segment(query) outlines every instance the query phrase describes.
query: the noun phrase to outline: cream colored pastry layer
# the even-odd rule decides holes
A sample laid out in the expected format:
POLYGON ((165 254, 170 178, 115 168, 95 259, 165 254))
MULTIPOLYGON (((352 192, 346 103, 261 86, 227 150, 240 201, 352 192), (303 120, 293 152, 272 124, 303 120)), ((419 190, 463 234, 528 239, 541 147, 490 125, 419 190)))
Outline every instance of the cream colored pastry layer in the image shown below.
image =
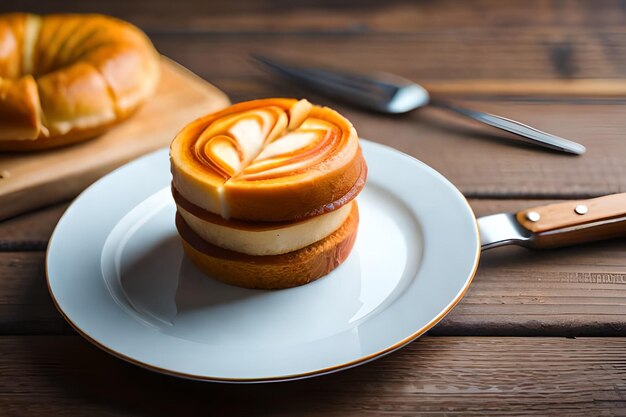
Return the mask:
POLYGON ((356 202, 350 202, 342 207, 329 213, 314 217, 303 221, 287 224, 283 223, 275 227, 270 227, 266 225, 252 226, 245 228, 235 228, 206 221, 195 216, 178 205, 178 211, 190 228, 204 240, 219 247, 251 255, 275 255, 287 253, 303 248, 328 236, 338 229, 349 216, 352 206, 356 202))

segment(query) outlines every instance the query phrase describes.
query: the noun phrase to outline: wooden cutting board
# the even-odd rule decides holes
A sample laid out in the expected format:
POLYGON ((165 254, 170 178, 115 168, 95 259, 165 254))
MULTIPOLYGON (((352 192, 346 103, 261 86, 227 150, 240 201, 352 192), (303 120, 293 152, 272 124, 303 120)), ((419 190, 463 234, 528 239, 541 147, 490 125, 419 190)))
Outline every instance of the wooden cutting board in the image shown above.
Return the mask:
POLYGON ((131 118, 96 139, 80 144, 59 149, 32 153, 0 153, 0 219, 4 219, 26 211, 72 198, 101 176, 115 168, 141 155, 168 145, 179 130, 189 122, 202 115, 225 107, 230 104, 226 94, 171 60, 163 57, 161 80, 154 97, 148 102, 131 118))

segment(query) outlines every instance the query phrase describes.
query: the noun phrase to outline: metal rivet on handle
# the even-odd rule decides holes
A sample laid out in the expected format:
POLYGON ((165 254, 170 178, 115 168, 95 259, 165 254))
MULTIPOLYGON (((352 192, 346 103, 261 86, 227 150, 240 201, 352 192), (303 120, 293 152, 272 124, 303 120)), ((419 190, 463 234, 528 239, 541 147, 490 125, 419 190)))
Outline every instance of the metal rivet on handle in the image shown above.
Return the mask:
POLYGON ((526 219, 532 222, 536 222, 540 220, 541 218, 541 217, 539 213, 534 211, 530 211, 526 213, 526 219))
POLYGON ((588 207, 585 205, 579 204, 581 205, 577 205, 574 210, 576 214, 581 215, 583 215, 587 213, 588 211, 588 207))

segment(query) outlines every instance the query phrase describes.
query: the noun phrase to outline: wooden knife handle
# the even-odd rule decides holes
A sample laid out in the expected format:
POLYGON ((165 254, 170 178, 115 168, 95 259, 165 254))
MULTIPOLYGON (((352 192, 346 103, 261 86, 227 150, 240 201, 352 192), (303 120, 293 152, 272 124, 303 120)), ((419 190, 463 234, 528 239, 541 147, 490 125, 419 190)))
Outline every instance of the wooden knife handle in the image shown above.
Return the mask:
POLYGON ((571 201, 526 209, 515 214, 520 225, 534 234, 531 246, 539 248, 545 248, 570 245, 580 243, 626 236, 626 193, 620 193, 587 200, 571 201))

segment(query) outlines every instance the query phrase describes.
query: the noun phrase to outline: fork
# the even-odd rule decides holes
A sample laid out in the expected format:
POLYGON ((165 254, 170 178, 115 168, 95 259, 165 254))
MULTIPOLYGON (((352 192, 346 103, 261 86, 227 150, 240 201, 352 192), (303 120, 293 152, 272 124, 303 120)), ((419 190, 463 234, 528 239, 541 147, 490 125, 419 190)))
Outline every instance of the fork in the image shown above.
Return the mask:
POLYGON ((252 58, 279 74, 319 93, 348 102, 367 109, 389 114, 405 113, 427 105, 433 106, 450 111, 513 134, 542 147, 577 155, 583 154, 586 150, 583 145, 542 131, 514 120, 488 113, 469 109, 437 99, 433 99, 425 88, 418 84, 396 75, 387 73, 357 74, 339 70, 293 65, 257 54, 251 54, 252 58))

